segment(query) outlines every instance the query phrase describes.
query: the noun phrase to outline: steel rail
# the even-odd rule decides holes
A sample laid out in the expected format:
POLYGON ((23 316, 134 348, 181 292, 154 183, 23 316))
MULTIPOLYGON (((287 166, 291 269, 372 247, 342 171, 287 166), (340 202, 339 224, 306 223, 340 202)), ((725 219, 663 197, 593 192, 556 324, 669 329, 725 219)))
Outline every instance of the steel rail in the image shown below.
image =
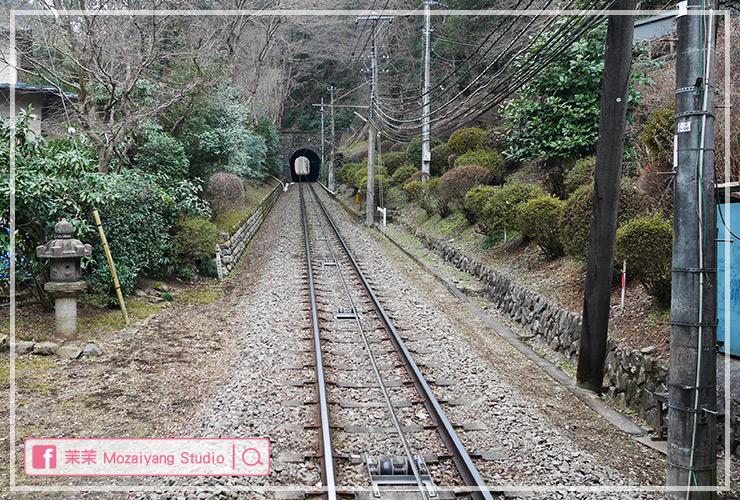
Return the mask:
MULTIPOLYGON (((323 204, 319 202, 320 206, 342 246, 363 286, 370 297, 375 308, 385 327, 391 335, 391 339, 398 351, 406 368, 423 400, 426 407, 435 423, 444 443, 453 456, 453 460, 466 485, 471 488, 471 495, 477 500, 493 500, 493 497, 453 427, 447 418, 442 408, 392 323, 364 275, 323 204)), ((314 195, 318 197, 315 193, 312 186, 309 186, 314 195)))
POLYGON ((319 396, 320 430, 319 435, 320 445, 323 455, 321 460, 326 492, 329 500, 337 500, 337 484, 333 450, 331 444, 331 439, 328 402, 324 373, 317 309, 316 297, 311 260, 305 204, 302 185, 299 181, 300 203, 308 270, 314 347, 316 364, 316 380, 319 396))
MULTIPOLYGON (((328 235, 321 221, 318 211, 316 217, 323 236, 326 241, 328 249, 332 258, 335 263, 345 294, 349 302, 351 309, 355 314, 355 320, 381 392, 383 396, 393 423, 418 486, 422 500, 429 500, 429 496, 423 483, 416 463, 407 440, 403 432, 401 424, 399 420, 386 385, 383 380, 381 373, 360 318, 359 311, 355 304, 343 274, 340 262, 328 238, 328 235)), ((318 205, 322 205, 312 186, 311 191, 318 205)))

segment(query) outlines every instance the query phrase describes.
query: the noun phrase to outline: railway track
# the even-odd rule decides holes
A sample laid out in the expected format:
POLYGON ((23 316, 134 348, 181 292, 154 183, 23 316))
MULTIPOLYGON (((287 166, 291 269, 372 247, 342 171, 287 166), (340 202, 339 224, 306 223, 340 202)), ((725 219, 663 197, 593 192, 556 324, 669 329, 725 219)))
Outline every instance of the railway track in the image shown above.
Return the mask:
POLYGON ((432 499, 457 498, 489 499, 493 498, 431 389, 432 382, 426 381, 401 336, 392 323, 311 184, 299 183, 300 200, 308 273, 316 376, 319 434, 323 492, 329 500, 351 495, 357 498, 432 499))

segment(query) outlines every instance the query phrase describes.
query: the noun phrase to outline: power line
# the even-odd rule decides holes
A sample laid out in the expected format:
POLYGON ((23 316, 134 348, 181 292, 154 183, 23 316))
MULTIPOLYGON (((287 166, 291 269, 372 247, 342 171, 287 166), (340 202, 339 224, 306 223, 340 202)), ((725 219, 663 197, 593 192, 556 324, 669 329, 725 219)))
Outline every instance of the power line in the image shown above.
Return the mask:
MULTIPOLYGON (((489 110, 516 89, 531 79, 533 75, 558 55, 560 50, 571 44, 581 37, 593 25, 600 20, 595 16, 589 16, 586 21, 577 24, 578 20, 575 16, 564 23, 548 40, 547 44, 542 43, 540 37, 533 38, 529 45, 520 50, 519 54, 531 48, 538 41, 541 45, 528 60, 506 79, 499 80, 493 89, 480 98, 471 106, 454 115, 463 105, 469 102, 483 90, 493 84, 496 80, 518 55, 509 58, 508 63, 493 75, 488 82, 480 86, 462 101, 445 114, 434 119, 434 123, 449 118, 448 122, 454 121, 458 126, 460 119, 470 120, 473 112, 476 117, 489 110), (482 111, 475 108, 495 92, 499 92, 497 97, 486 104, 482 111), (575 29, 570 28, 575 25, 575 29)), ((392 117, 382 110, 378 113, 384 117, 387 125, 399 131, 406 133, 417 131, 419 127, 402 124, 418 123, 417 120, 400 120, 392 117), (396 126, 388 121, 396 122, 396 126)), ((447 101, 444 106, 448 106, 463 93, 458 93, 454 98, 447 101)), ((548 28, 546 27, 541 31, 540 36, 548 28)), ((434 111, 438 113, 442 107, 434 111)))

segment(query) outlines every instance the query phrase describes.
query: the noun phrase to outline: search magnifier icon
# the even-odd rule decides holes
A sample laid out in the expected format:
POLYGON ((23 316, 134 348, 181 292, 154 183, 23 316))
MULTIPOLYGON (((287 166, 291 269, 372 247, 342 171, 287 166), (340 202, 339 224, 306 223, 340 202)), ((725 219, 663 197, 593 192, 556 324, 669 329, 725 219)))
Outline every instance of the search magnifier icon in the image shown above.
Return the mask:
POLYGON ((255 448, 246 448, 242 454, 242 461, 246 466, 251 467, 258 465, 265 465, 261 461, 261 455, 259 451, 255 448))

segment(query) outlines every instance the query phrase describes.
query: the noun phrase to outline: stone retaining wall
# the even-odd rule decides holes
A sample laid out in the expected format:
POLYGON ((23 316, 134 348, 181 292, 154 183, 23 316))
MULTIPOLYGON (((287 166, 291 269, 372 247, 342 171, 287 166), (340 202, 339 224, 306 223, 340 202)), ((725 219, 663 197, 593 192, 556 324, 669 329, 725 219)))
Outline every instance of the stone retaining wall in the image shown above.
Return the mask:
MULTIPOLYGON (((402 223, 403 227, 425 245, 457 268, 478 278, 484 285, 486 299, 490 301, 508 318, 517 322, 533 335, 533 340, 547 345, 570 360, 573 365, 577 365, 577 353, 581 330, 581 316, 557 306, 553 302, 502 274, 467 256, 460 250, 413 227, 407 223, 402 223)), ((658 409, 652 392, 667 390, 668 367, 652 355, 654 348, 637 350, 619 346, 616 341, 609 338, 603 386, 609 395, 622 407, 634 410, 655 429, 658 425, 658 409)), ((740 455, 740 446, 737 446, 740 426, 732 411, 732 448, 740 455)))
POLYGON ((219 244, 219 248, 221 255, 224 275, 228 275, 235 267, 247 246, 273 207, 276 201, 283 189, 282 185, 279 185, 256 206, 251 209, 241 220, 234 224, 229 232, 221 233, 220 237, 223 242, 219 244))

